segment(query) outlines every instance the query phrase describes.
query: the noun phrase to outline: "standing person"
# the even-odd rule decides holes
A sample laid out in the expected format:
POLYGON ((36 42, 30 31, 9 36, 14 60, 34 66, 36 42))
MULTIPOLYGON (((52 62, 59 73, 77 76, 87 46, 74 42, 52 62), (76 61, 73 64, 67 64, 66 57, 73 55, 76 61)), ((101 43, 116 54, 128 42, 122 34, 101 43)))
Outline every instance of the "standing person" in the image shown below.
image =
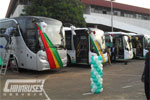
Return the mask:
POLYGON ((112 46, 111 51, 111 62, 113 62, 114 52, 114 46, 112 46))
POLYGON ((110 47, 107 47, 106 52, 107 50, 107 55, 109 64, 111 64, 111 59, 110 58, 111 54, 111 50, 110 47))
POLYGON ((111 50, 111 60, 112 62, 116 62, 116 43, 114 41, 114 43, 111 50))
POLYGON ((8 49, 10 41, 11 41, 11 36, 13 32, 14 28, 13 27, 9 27, 9 29, 8 27, 3 35, 5 38, 7 42, 6 47, 5 45, 5 49, 8 49))
POLYGON ((146 55, 145 66, 144 71, 142 77, 142 82, 144 82, 145 92, 145 93, 147 100, 150 100, 150 49, 149 51, 146 55))

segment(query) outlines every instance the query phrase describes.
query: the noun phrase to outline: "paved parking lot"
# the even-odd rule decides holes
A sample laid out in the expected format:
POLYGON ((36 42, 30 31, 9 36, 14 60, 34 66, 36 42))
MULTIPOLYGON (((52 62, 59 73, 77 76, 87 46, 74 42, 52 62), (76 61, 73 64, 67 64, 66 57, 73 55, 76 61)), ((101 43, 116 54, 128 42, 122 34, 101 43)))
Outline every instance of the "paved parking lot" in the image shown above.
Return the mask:
POLYGON ((144 100, 146 99, 144 93, 144 88, 143 84, 140 79, 144 68, 144 60, 134 60, 130 62, 129 61, 128 65, 124 65, 124 63, 120 63, 120 62, 112 64, 113 65, 106 64, 104 67, 104 77, 103 75, 104 80, 103 84, 104 90, 102 93, 98 94, 91 94, 90 91, 90 66, 84 65, 74 65, 60 69, 48 71, 39 72, 33 71, 29 71, 25 70, 24 72, 20 73, 14 73, 10 71, 9 70, 5 76, 0 76, 1 80, 1 93, 0 91, 1 100, 43 100, 47 98, 51 99, 52 100, 144 100), (27 95, 29 94, 23 94, 25 95, 20 94, 16 96, 14 92, 13 94, 8 93, 4 93, 3 90, 5 83, 7 79, 45 79, 44 87, 45 93, 41 94, 33 94, 27 95))

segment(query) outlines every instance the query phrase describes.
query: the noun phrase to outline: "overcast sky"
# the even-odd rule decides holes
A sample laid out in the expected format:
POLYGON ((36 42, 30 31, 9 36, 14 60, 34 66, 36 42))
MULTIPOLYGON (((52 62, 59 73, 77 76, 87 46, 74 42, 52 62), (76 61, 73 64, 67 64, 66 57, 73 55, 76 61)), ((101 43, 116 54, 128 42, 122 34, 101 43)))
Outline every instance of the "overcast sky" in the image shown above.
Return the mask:
MULTIPOLYGON (((150 9, 150 0, 115 0, 115 2, 118 2, 131 5, 137 6, 141 7, 148 8, 150 9)), ((0 0, 0 18, 5 18, 6 13, 9 5, 10 0, 0 0)))

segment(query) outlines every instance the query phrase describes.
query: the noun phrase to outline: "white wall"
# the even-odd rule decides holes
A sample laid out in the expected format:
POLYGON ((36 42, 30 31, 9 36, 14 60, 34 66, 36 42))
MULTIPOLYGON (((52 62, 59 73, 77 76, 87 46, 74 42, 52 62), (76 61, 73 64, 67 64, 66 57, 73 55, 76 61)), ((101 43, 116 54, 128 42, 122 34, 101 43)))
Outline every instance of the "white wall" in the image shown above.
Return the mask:
POLYGON ((15 17, 21 16, 19 15, 23 13, 22 10, 24 9, 24 5, 18 5, 15 10, 13 14, 10 15, 10 18, 15 17))

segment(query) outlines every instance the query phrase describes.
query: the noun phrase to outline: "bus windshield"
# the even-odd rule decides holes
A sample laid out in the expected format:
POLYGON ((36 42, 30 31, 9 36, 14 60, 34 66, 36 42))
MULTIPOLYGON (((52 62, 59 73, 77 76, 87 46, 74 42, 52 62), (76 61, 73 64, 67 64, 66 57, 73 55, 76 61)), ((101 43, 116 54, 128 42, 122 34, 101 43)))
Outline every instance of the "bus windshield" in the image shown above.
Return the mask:
POLYGON ((96 37, 96 41, 97 41, 99 45, 103 52, 105 49, 105 39, 104 34, 103 34, 100 32, 99 32, 95 35, 96 37))
POLYGON ((107 48, 111 48, 113 43, 112 38, 110 35, 105 35, 105 44, 107 48))
POLYGON ((44 21, 47 25, 47 26, 45 30, 45 32, 49 39, 50 39, 54 46, 58 47, 62 45, 63 45, 63 40, 62 42, 63 38, 62 35, 63 37, 62 32, 62 23, 58 21, 49 19, 47 18, 41 18, 43 22, 44 21))
POLYGON ((150 38, 145 36, 144 39, 144 43, 145 49, 148 49, 150 46, 150 38))

